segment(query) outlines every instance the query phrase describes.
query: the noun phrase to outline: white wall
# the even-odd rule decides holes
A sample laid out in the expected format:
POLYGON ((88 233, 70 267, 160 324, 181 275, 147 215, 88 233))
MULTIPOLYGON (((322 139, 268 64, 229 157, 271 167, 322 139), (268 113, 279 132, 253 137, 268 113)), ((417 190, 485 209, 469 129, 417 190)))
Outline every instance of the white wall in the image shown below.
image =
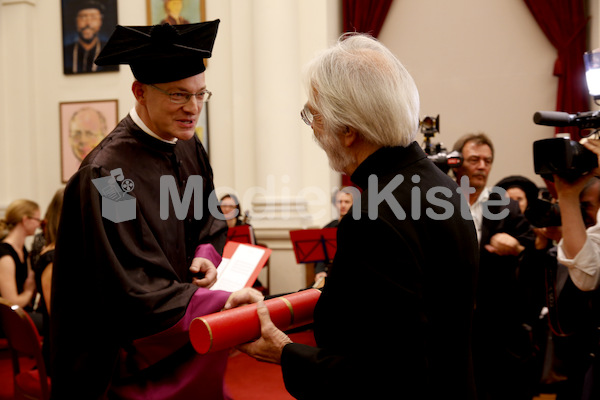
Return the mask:
POLYGON ((455 0, 451 1, 423 0, 400 0, 394 2, 380 36, 381 41, 387 44, 402 61, 413 76, 420 90, 423 116, 440 114, 440 133, 433 140, 451 149, 457 138, 466 133, 483 131, 489 135, 495 146, 495 159, 488 184, 493 185, 505 176, 516 174, 525 175, 541 185, 543 183, 533 172, 532 141, 553 136, 554 128, 534 125, 532 118, 536 110, 555 110, 557 78, 552 75, 556 51, 544 35, 522 0, 504 1, 455 0))
MULTIPOLYGON (((341 13, 339 0, 206 0, 207 18, 222 20, 212 60, 208 63, 207 82, 215 94, 209 109, 211 163, 215 172, 215 182, 222 192, 232 189, 242 193, 253 187, 265 185, 269 176, 274 180, 273 196, 280 202, 303 200, 309 218, 273 228, 270 221, 257 221, 259 240, 268 240, 280 250, 273 258, 282 273, 276 280, 280 290, 295 290, 303 279, 303 268, 295 266, 285 229, 307 225, 322 225, 331 219, 329 197, 330 189, 339 184, 339 177, 330 171, 324 154, 313 141, 311 130, 300 121, 299 112, 306 98, 300 83, 301 67, 319 50, 328 46, 339 36, 341 13)), ((553 136, 553 128, 533 125, 532 116, 536 110, 553 110, 558 80, 552 74, 556 53, 521 0, 491 0, 484 2, 473 0, 395 0, 379 38, 391 48, 414 76, 421 93, 422 116, 441 114, 441 134, 433 139, 450 147, 462 133, 477 131, 487 132, 493 139, 497 152, 490 180, 491 185, 508 174, 522 174, 542 183, 533 173, 531 144, 535 139, 553 136)), ((134 103, 130 88, 134 77, 126 66, 120 72, 65 77, 62 71, 62 41, 60 0, 0 0, 0 172, 0 210, 14 199, 22 197, 38 200, 44 211, 55 190, 62 185, 60 175, 59 102, 119 99, 119 117, 124 117, 134 103)), ((118 21, 124 25, 146 25, 146 0, 118 0, 118 21)), ((598 47, 600 31, 597 19, 591 18, 592 47, 598 47)), ((598 3, 591 0, 591 13, 598 16, 598 3)))

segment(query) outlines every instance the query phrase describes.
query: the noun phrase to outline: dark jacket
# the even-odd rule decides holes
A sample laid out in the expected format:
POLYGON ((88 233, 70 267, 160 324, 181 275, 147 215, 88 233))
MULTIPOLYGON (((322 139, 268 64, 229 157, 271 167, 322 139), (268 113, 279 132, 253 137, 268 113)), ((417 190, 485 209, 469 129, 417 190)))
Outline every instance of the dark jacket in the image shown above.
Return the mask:
POLYGON ((282 355, 282 367, 285 384, 290 393, 300 399, 337 398, 401 398, 438 399, 449 393, 461 399, 473 398, 470 340, 478 252, 476 234, 472 221, 461 217, 460 209, 461 195, 456 191, 457 185, 431 162, 417 144, 406 147, 382 148, 366 159, 352 175, 352 180, 363 189, 362 195, 338 226, 338 249, 325 287, 315 310, 315 335, 318 348, 297 344, 287 344, 282 355), (378 185, 369 190, 369 183, 378 178, 378 185))

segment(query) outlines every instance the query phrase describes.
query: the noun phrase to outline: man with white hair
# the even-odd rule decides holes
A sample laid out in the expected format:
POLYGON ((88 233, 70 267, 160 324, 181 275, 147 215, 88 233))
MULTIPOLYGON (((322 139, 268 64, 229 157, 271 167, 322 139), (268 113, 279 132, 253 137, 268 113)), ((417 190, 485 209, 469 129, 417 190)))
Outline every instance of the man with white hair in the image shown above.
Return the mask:
POLYGON ((413 79, 395 56, 379 42, 369 36, 350 34, 342 37, 337 44, 316 57, 307 67, 308 101, 301 113, 302 118, 313 130, 316 141, 323 147, 334 169, 346 173, 363 192, 338 227, 337 250, 327 281, 314 312, 316 347, 294 343, 271 323, 267 308, 259 304, 258 311, 262 326, 262 338, 239 348, 258 359, 281 364, 287 390, 298 399, 343 398, 441 398, 450 393, 460 399, 473 398, 470 341, 478 251, 476 235, 472 221, 461 217, 458 186, 432 163, 414 140, 419 124, 419 95, 413 79), (364 277, 364 285, 358 285, 357 277, 364 277))

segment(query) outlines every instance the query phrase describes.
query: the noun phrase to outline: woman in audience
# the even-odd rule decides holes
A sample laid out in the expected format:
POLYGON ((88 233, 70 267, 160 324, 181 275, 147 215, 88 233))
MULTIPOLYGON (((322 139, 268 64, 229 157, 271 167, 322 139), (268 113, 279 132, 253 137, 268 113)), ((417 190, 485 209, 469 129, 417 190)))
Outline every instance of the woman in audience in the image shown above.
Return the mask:
POLYGON ((35 279, 36 285, 41 296, 37 311, 43 315, 43 321, 42 336, 44 337, 43 348, 43 354, 47 366, 49 366, 49 340, 50 335, 49 328, 49 322, 51 291, 51 284, 55 245, 60 217, 63 202, 64 188, 60 188, 56 192, 49 205, 45 214, 43 222, 43 230, 44 240, 46 244, 41 251, 38 262, 34 265, 35 279))
POLYGON ((40 210, 38 205, 33 201, 21 199, 11 203, 6 210, 5 216, 0 222, 0 296, 15 305, 25 308, 30 304, 36 288, 34 275, 28 260, 28 253, 25 247, 25 238, 34 234, 36 229, 40 227, 40 210))

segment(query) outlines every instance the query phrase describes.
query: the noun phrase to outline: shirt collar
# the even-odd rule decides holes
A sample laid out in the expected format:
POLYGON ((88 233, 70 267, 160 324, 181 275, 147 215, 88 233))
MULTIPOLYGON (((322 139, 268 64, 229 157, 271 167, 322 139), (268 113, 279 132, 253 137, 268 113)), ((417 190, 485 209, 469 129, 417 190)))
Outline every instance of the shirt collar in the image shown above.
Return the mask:
POLYGON ((134 106, 129 113, 131 117, 135 124, 139 126, 143 131, 152 137, 153 137, 163 142, 171 144, 176 144, 176 143, 178 139, 176 137, 172 140, 167 140, 163 139, 160 137, 147 127, 147 126, 142 120, 138 114, 134 106))

